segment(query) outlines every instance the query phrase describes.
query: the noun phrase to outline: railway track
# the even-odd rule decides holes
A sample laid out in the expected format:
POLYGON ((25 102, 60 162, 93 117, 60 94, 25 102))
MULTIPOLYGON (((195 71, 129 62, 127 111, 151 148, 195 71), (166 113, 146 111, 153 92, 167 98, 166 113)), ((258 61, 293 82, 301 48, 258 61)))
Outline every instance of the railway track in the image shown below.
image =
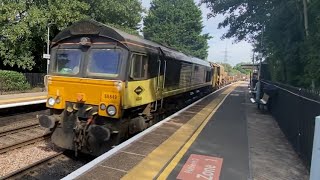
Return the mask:
POLYGON ((43 110, 42 111, 43 107, 33 106, 27 106, 27 108, 18 110, 11 113, 7 112, 0 112, 0 154, 7 152, 14 149, 29 145, 47 139, 49 133, 45 129, 40 127, 38 121, 35 117, 39 114, 47 114, 50 112, 47 110, 43 110))
POLYGON ((0 179, 52 179, 50 180, 60 179, 64 177, 92 160, 93 160, 93 157, 84 155, 80 155, 82 156, 76 158, 73 156, 73 152, 66 151, 64 152, 59 152, 41 160, 27 166, 2 177, 0 177, 0 179))
POLYGON ((16 179, 20 177, 21 178, 25 175, 29 173, 33 174, 32 169, 42 166, 46 165, 46 164, 50 165, 50 162, 58 159, 64 157, 63 152, 59 152, 61 153, 57 153, 46 158, 36 162, 18 170, 11 173, 3 177, 0 177, 0 179, 16 179))
POLYGON ((21 127, 9 129, 6 129, 2 131, 0 131, 0 137, 6 136, 12 134, 16 133, 20 131, 24 131, 29 130, 35 128, 37 128, 39 125, 39 123, 35 122, 33 123, 32 123, 28 125, 21 127))
MULTIPOLYGON (((37 122, 35 119, 36 115, 41 114, 47 114, 50 112, 47 110, 41 110, 37 111, 24 113, 23 110, 21 113, 21 111, 13 113, 1 114, 1 112, 0 113, 0 132, 2 132, 3 127, 8 126, 12 126, 15 124, 17 124, 19 126, 25 126, 25 124, 27 124, 37 122), (22 124, 24 125, 19 125, 22 124)), ((0 110, 1 111, 1 108, 0 110)))
POLYGON ((0 154, 3 153, 7 152, 11 150, 26 146, 37 142, 42 141, 48 138, 50 133, 45 130, 45 129, 40 127, 38 123, 34 122, 30 122, 25 125, 26 126, 10 127, 12 126, 6 127, 2 127, 2 129, 0 129, 0 154))

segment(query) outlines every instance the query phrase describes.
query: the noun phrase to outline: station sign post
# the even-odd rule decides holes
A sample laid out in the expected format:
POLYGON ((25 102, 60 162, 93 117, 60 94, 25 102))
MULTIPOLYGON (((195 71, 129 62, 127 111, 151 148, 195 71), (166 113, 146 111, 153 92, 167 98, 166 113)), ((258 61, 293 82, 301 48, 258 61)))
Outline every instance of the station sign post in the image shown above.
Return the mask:
POLYGON ((49 71, 50 55, 50 54, 43 54, 43 58, 46 59, 47 59, 47 75, 49 71))

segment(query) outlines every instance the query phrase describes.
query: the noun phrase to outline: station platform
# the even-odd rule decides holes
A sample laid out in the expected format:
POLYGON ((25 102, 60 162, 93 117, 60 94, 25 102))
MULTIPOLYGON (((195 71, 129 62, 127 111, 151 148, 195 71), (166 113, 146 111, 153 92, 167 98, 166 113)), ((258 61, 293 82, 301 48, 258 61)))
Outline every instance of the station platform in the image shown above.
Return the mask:
POLYGON ((231 180, 263 179, 280 179, 301 180, 308 179, 309 175, 305 167, 290 145, 272 117, 265 112, 259 111, 256 106, 250 102, 246 83, 235 83, 218 91, 191 105, 142 132, 102 155, 65 177, 64 179, 178 179, 186 180, 197 179, 231 180))
POLYGON ((46 98, 47 92, 37 92, 33 93, 24 93, 16 94, 0 95, 0 109, 5 108, 15 107, 28 105, 44 103, 46 102, 46 98))

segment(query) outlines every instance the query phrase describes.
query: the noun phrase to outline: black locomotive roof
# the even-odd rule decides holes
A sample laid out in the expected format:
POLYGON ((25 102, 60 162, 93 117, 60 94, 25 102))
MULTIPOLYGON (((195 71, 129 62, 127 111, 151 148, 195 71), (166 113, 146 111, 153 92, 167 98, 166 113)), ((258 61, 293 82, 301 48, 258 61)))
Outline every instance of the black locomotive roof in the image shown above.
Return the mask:
POLYGON ((84 20, 75 23, 71 26, 63 30, 52 40, 54 44, 59 42, 72 36, 85 35, 97 35, 110 38, 116 41, 120 42, 124 44, 132 51, 142 52, 155 51, 159 51, 159 47, 164 52, 165 56, 172 58, 177 59, 210 67, 209 62, 190 56, 184 54, 171 48, 153 42, 142 38, 137 36, 131 35, 115 28, 108 26, 93 20, 84 20))

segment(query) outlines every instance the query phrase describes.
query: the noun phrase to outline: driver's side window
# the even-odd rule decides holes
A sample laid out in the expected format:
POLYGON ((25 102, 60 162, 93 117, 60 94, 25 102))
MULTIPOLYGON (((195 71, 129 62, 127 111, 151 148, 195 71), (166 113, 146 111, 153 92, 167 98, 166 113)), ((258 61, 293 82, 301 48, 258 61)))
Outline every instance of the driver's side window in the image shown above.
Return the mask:
POLYGON ((143 55, 135 54, 132 57, 131 69, 131 73, 130 74, 131 78, 136 79, 146 79, 147 77, 148 64, 148 60, 147 56, 143 55))

